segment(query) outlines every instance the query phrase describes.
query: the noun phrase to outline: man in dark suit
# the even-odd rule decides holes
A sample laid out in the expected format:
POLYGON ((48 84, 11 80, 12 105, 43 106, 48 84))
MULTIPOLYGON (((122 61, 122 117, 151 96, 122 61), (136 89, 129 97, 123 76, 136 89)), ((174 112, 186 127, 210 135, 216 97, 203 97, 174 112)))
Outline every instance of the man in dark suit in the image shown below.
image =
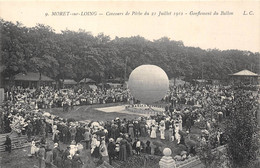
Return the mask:
POLYGON ((46 168, 52 168, 53 162, 53 153, 51 149, 46 149, 46 156, 45 160, 46 168))
POLYGON ((56 144, 55 142, 54 147, 52 150, 53 154, 53 160, 55 161, 57 157, 61 155, 61 151, 57 142, 56 144))
POLYGON ((112 164, 112 160, 114 160, 115 154, 115 150, 116 146, 112 137, 111 139, 110 137, 109 141, 108 146, 107 150, 108 149, 109 163, 111 166, 112 164))
POLYGON ((5 151, 9 151, 7 152, 11 153, 11 148, 12 144, 11 146, 11 140, 8 134, 6 137, 6 140, 4 144, 5 146, 5 151))
POLYGON ((44 168, 45 166, 45 157, 46 153, 45 152, 45 148, 44 144, 41 144, 41 146, 38 152, 38 158, 39 164, 39 168, 44 168))
POLYGON ((62 158, 64 162, 70 154, 70 147, 68 145, 67 148, 64 152, 62 158))

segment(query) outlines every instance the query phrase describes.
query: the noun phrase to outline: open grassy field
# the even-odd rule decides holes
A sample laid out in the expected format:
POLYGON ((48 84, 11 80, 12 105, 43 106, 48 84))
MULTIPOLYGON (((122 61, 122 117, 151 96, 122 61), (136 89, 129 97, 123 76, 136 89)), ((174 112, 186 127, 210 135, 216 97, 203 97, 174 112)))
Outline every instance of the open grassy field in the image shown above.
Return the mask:
POLYGON ((73 118, 78 121, 88 120, 99 121, 110 121, 118 117, 121 119, 125 118, 128 119, 132 119, 140 117, 140 115, 134 114, 124 113, 110 112, 108 113, 97 110, 96 109, 96 108, 109 107, 113 106, 124 105, 121 103, 115 103, 111 104, 103 104, 93 105, 79 106, 75 106, 73 110, 69 110, 69 112, 63 112, 63 109, 61 108, 44 109, 44 111, 46 111, 50 113, 67 119, 69 118, 73 118))

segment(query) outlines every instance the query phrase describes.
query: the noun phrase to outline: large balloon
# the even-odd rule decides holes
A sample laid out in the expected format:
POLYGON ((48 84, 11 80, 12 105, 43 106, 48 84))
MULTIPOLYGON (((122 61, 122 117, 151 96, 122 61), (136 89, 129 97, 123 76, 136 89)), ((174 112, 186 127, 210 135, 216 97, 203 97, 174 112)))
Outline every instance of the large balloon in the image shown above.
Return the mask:
POLYGON ((158 101, 162 99, 166 94, 169 88, 169 82, 167 74, 160 67, 153 65, 142 65, 134 69, 130 75, 128 83, 128 86, 132 95, 135 99, 139 100, 143 103, 150 104, 158 101))

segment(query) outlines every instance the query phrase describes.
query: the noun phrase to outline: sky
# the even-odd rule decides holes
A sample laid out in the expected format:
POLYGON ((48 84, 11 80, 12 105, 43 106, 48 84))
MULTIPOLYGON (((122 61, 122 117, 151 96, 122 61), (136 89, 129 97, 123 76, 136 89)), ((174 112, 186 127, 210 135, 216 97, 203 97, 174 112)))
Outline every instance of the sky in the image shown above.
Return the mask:
POLYGON ((218 49, 222 50, 231 49, 248 50, 254 52, 260 52, 260 1, 254 1, 248 2, 244 1, 228 2, 170 2, 138 2, 134 1, 120 2, 111 1, 109 2, 66 2, 44 2, 36 1, 12 2, 0 0, 0 17, 6 21, 14 22, 19 21, 25 26, 32 27, 39 23, 51 26, 57 33, 67 29, 76 31, 83 29, 95 35, 102 33, 109 35, 112 39, 116 37, 129 37, 138 35, 150 40, 154 40, 166 36, 172 40, 183 41, 185 46, 199 47, 203 49, 218 49), (68 16, 53 16, 52 12, 69 12, 68 16), (91 12, 96 16, 86 16, 87 12, 91 12), (228 15, 220 15, 222 10, 228 15), (197 16, 198 12, 206 14, 197 16), (216 10, 219 15, 213 15, 216 10), (166 15, 158 16, 160 12, 166 15), (143 15, 146 11, 150 15, 143 15), (115 13, 120 15, 111 15, 111 13, 115 13), (72 15, 74 12, 78 16, 72 15), (125 14, 129 11, 129 15, 125 14), (138 12, 142 12, 141 16, 138 12), (152 16, 155 11, 156 14, 152 16))

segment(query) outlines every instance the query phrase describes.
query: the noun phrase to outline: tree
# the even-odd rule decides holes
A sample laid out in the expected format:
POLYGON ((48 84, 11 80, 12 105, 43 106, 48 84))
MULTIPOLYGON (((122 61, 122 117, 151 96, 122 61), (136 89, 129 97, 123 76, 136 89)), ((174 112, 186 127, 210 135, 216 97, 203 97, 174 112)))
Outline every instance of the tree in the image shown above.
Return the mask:
POLYGON ((27 28, 22 26, 22 24, 18 22, 14 24, 10 22, 5 22, 5 21, 1 19, 0 21, 1 33, 1 56, 3 67, 4 75, 9 77, 11 78, 15 75, 20 72, 25 72, 26 70, 25 65, 26 67, 26 57, 28 42, 26 34, 28 30, 27 28))
POLYGON ((248 51, 232 50, 223 50, 213 49, 203 50, 199 48, 184 46, 183 42, 172 40, 168 37, 163 37, 153 41, 149 41, 143 37, 139 36, 116 38, 111 41, 110 37, 102 33, 95 36, 85 30, 73 31, 67 30, 57 33, 50 27, 45 25, 40 24, 31 28, 24 27, 20 22, 14 23, 5 21, 0 18, 1 36, 1 64, 0 70, 3 71, 4 78, 7 77, 11 78, 15 75, 21 72, 37 71, 58 80, 68 78, 74 79, 78 81, 85 77, 93 78, 98 81, 112 77, 127 78, 133 69, 143 64, 152 64, 162 67, 170 78, 184 77, 188 81, 201 78, 208 79, 228 80, 228 74, 234 73, 240 70, 248 69, 256 73, 260 73, 260 65, 259 67, 260 54, 248 51))
POLYGON ((225 133, 227 137, 227 155, 229 158, 232 167, 237 168, 243 168, 250 167, 250 164, 256 160, 257 154, 259 147, 259 139, 258 141, 259 136, 257 133, 257 122, 253 112, 255 107, 254 104, 256 100, 250 99, 250 94, 245 91, 239 88, 235 88, 235 92, 233 104, 233 110, 231 114, 225 124, 225 133))
POLYGON ((57 53, 56 52, 57 48, 57 44, 54 37, 54 31, 51 27, 40 24, 37 25, 37 26, 30 29, 28 34, 29 38, 28 39, 31 43, 32 44, 30 49, 32 53, 29 55, 27 55, 27 69, 31 71, 39 72, 40 76, 39 81, 39 87, 41 84, 41 77, 42 73, 48 74, 48 76, 56 76, 57 72, 58 62, 56 58, 57 53))
POLYGON ((221 156, 223 154, 222 152, 217 150, 215 151, 213 151, 213 148, 210 142, 206 142, 205 144, 199 146, 197 150, 198 150, 198 155, 200 159, 200 160, 206 167, 207 168, 213 168, 220 167, 221 163, 222 162, 224 161, 220 159, 222 159, 221 156))

